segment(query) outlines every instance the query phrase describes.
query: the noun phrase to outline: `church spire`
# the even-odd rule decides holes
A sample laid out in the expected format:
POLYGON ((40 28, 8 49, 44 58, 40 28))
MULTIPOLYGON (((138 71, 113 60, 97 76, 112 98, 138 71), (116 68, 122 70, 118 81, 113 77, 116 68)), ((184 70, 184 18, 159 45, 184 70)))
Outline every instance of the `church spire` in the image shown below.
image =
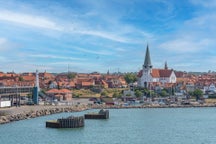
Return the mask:
POLYGON ((166 60, 165 63, 164 69, 168 70, 166 69, 168 69, 167 62, 166 60))
POLYGON ((147 45, 146 52, 144 64, 143 66, 146 68, 150 67, 151 69, 152 67, 151 62, 149 48, 147 43, 147 45))
POLYGON ((108 68, 107 75, 111 74, 110 73, 109 70, 108 68))

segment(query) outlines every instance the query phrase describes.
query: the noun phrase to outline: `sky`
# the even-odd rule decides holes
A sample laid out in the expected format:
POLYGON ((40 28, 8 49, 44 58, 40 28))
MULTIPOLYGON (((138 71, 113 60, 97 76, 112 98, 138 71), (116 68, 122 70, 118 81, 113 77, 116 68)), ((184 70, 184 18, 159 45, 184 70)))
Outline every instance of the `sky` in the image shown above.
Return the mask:
POLYGON ((216 0, 0 0, 0 71, 7 72, 33 72, 37 69, 41 72, 65 72, 70 71, 84 73, 98 72, 102 73, 111 72, 138 72, 142 67, 144 61, 146 46, 149 45, 149 47, 153 68, 163 68, 166 60, 169 68, 180 71, 194 71, 199 72, 216 71, 216 0))

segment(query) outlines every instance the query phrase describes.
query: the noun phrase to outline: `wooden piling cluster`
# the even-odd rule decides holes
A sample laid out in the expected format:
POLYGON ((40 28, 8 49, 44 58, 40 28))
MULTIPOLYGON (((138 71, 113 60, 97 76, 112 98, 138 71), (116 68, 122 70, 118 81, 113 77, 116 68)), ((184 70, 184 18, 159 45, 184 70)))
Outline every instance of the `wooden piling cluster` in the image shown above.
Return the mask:
POLYGON ((108 119, 109 117, 109 110, 106 110, 102 109, 97 113, 92 113, 86 114, 83 116, 76 117, 72 116, 65 118, 61 118, 56 120, 46 121, 46 127, 53 128, 74 128, 83 127, 84 125, 84 118, 87 119, 108 119))
POLYGON ((77 117, 71 116, 67 118, 62 118, 57 120, 49 121, 46 122, 46 127, 55 128, 74 128, 83 127, 84 125, 84 117, 82 116, 77 117))
POLYGON ((64 118, 56 120, 59 122, 60 126, 60 128, 74 128, 83 127, 84 125, 84 117, 82 116, 78 117, 74 117, 73 116, 69 117, 65 119, 64 118))
POLYGON ((46 121, 46 127, 53 128, 60 128, 60 124, 56 121, 58 120, 49 120, 51 121, 46 121))
POLYGON ((108 119, 109 117, 109 110, 105 110, 101 109, 98 113, 92 113, 86 114, 84 115, 85 119, 108 119))

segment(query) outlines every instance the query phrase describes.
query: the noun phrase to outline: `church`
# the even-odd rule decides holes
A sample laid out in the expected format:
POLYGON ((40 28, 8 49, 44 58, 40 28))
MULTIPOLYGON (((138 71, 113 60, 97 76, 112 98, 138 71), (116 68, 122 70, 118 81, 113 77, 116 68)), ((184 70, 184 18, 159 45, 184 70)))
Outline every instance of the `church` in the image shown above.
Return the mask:
POLYGON ((147 44, 146 53, 143 66, 141 71, 139 71, 138 76, 138 85, 139 87, 148 88, 153 84, 155 83, 159 83, 163 85, 170 83, 176 83, 176 76, 174 70, 170 69, 168 69, 166 61, 165 64, 164 69, 155 69, 151 63, 149 48, 147 44))

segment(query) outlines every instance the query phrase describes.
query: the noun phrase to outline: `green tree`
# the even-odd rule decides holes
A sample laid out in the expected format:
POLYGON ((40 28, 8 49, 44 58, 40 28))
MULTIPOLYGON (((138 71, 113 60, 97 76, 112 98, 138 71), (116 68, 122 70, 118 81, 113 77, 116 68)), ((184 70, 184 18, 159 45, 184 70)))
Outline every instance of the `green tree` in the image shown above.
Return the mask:
POLYGON ((190 91, 188 92, 189 96, 193 96, 194 94, 194 92, 192 91, 190 91))
POLYGON ((141 97, 143 93, 139 90, 136 90, 135 93, 136 98, 137 97, 141 97))
POLYGON ((124 77, 127 83, 130 84, 128 83, 132 83, 136 81, 137 81, 137 75, 134 73, 128 73, 124 75, 124 77))
POLYGON ((203 94, 202 90, 198 89, 195 89, 193 93, 193 94, 196 98, 196 100, 199 100, 200 98, 203 94))
POLYGON ((142 89, 142 91, 146 97, 150 97, 150 90, 149 90, 145 88, 143 91, 142 89))
POLYGON ((166 90, 162 90, 160 94, 163 98, 164 97, 168 95, 167 91, 166 90))
POLYGON ((150 91, 152 97, 156 97, 157 95, 157 93, 153 91, 150 91))
POLYGON ((109 94, 105 91, 103 91, 102 93, 101 91, 101 96, 107 96, 109 94))
POLYGON ((121 94, 117 92, 114 92, 113 94, 113 98, 117 98, 121 97, 121 94))
POLYGON ((132 95, 130 94, 126 94, 127 97, 128 95, 128 97, 132 95))
POLYGON ((19 78, 19 81, 24 81, 23 77, 21 76, 19 76, 18 80, 19 78))
POLYGON ((68 73, 68 77, 67 75, 68 79, 74 79, 76 77, 76 73, 68 73))

